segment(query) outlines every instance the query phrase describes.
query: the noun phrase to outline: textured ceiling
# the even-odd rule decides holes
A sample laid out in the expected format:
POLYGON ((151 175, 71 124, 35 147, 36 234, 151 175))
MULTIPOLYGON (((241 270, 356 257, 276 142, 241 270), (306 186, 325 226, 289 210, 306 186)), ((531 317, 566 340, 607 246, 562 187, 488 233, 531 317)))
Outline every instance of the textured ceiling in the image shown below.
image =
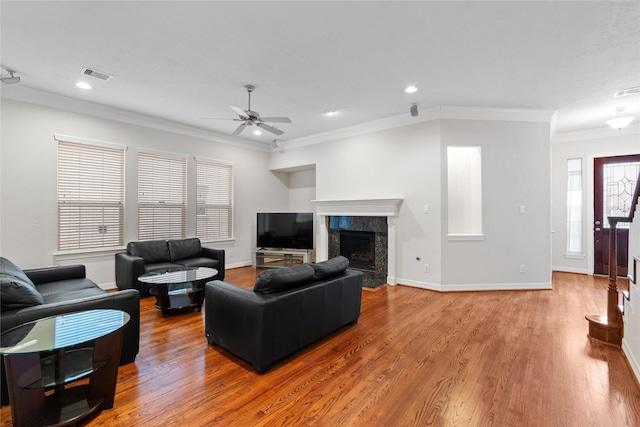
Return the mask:
MULTIPOLYGON (((614 99, 614 91, 640 85, 640 1, 573 1, 444 2, 292 1, 278 2, 138 1, 130 2, 98 1, 1 1, 1 67, 16 70, 22 80, 19 86, 87 101, 229 135, 238 124, 231 120, 202 120, 203 117, 235 118, 229 106, 248 107, 244 84, 256 85, 251 107, 264 116, 289 116, 294 123, 276 125, 286 133, 277 139, 293 141, 308 136, 409 113, 410 104, 417 103, 420 110, 441 106, 452 106, 557 110, 557 133, 602 128, 618 106, 625 106, 633 116, 640 117, 640 95, 614 99), (115 76, 107 82, 81 76, 84 66, 115 76), (73 83, 83 79, 94 85, 92 91, 81 91, 73 83), (420 91, 409 95, 402 91, 407 84, 417 85, 420 91), (338 110, 338 116, 325 117, 325 110, 338 110)), ((268 143, 275 137, 265 132, 259 137, 245 131, 243 139, 268 143)))

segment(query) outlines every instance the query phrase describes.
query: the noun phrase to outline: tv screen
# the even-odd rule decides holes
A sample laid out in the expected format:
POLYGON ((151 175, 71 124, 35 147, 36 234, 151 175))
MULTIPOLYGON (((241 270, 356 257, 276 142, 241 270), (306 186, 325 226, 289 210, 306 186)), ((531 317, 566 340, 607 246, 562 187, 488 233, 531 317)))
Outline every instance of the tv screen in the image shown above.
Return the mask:
POLYGON ((257 247, 262 248, 313 249, 313 213, 257 213, 257 247))

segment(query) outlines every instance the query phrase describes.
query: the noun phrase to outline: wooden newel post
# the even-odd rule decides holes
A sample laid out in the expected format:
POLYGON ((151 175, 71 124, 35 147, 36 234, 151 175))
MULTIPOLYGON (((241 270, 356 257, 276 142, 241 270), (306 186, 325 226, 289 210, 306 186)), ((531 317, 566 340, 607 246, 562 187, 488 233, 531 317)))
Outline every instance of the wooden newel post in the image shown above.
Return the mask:
POLYGON ((617 277, 617 227, 618 219, 613 217, 609 217, 610 230, 609 231, 609 279, 607 301, 607 316, 609 324, 620 324, 621 320, 619 315, 618 304, 617 277))
POLYGON ((610 224, 609 235, 609 257, 608 261, 609 265, 609 279, 607 297, 607 315, 589 315, 585 316, 589 323, 589 337, 603 342, 609 344, 620 346, 622 342, 623 331, 622 316, 618 306, 617 275, 617 234, 616 229, 618 221, 623 218, 613 217, 608 218, 610 224))

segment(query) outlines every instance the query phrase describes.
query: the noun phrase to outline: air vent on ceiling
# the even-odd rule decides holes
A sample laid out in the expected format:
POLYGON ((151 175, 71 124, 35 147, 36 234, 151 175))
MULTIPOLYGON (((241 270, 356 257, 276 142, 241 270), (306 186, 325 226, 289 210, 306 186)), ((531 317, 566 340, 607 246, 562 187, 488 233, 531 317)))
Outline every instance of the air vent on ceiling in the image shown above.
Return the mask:
POLYGON ((627 96, 628 95, 640 94, 640 86, 636 87, 635 87, 622 90, 616 92, 614 96, 615 97, 627 96))
POLYGON ((80 72, 84 75, 90 76, 96 78, 106 81, 110 80, 113 76, 106 73, 95 70, 86 67, 80 72))

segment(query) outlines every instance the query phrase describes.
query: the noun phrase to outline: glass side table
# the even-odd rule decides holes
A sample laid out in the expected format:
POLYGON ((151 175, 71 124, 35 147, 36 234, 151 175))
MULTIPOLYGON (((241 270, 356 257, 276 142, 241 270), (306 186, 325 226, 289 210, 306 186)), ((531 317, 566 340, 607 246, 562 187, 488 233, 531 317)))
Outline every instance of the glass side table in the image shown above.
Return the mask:
POLYGON ((0 335, 0 350, 5 362, 13 426, 61 426, 72 425, 102 410, 113 407, 122 342, 122 332, 131 317, 124 311, 108 309, 96 309, 59 315, 36 320, 10 329, 0 335), (74 385, 77 381, 89 378, 88 384, 74 385), (45 394, 50 389, 55 392, 45 394))

